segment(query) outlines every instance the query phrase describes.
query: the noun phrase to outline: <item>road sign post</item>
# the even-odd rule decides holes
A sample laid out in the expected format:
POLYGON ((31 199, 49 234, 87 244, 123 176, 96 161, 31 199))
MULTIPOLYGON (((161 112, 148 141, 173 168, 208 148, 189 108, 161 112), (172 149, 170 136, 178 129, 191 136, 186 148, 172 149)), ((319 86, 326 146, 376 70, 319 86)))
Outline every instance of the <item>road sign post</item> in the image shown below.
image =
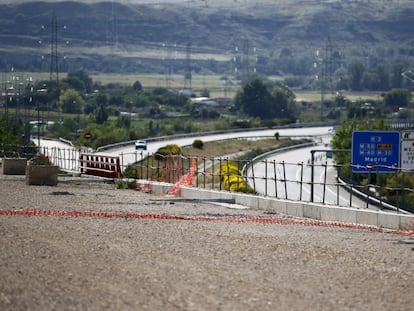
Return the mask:
POLYGON ((352 138, 352 171, 355 173, 369 173, 373 171, 380 173, 392 173, 397 171, 400 167, 400 133, 393 131, 354 131, 352 138))
POLYGON ((90 132, 86 132, 85 134, 84 132, 84 138, 88 140, 92 138, 92 134, 90 132))
POLYGON ((401 169, 406 170, 414 170, 414 132, 410 131, 406 131, 402 133, 401 142, 401 169))

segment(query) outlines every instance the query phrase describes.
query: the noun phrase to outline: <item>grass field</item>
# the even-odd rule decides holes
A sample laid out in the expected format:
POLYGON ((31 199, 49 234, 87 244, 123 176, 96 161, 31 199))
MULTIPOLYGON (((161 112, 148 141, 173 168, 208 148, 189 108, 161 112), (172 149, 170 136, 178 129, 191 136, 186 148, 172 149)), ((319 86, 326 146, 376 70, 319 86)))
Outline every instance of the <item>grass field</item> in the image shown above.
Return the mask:
MULTIPOLYGON (((113 83, 123 85, 132 85, 139 80, 144 88, 165 87, 176 89, 182 89, 184 86, 184 76, 177 74, 168 76, 161 74, 89 74, 94 83, 98 83, 103 85, 113 83)), ((196 95, 200 95, 201 90, 205 89, 209 90, 211 97, 227 97, 232 98, 240 88, 240 82, 236 80, 229 80, 226 88, 226 83, 222 75, 202 74, 193 74, 191 86, 196 95)), ((344 96, 353 101, 374 100, 380 100, 382 92, 342 92, 344 96)), ((298 101, 319 102, 321 98, 320 92, 316 91, 295 91, 298 101)), ((1 76, 6 78, 12 75, 22 75, 25 77, 32 77, 34 81, 45 80, 49 80, 49 73, 45 72, 24 72, 22 73, 0 73, 1 76)), ((282 77, 272 76, 274 77, 266 77, 271 80, 281 80, 282 77)), ((68 73, 61 72, 60 79, 64 79, 68 73)), ((329 99, 331 95, 325 95, 325 99, 329 99)))

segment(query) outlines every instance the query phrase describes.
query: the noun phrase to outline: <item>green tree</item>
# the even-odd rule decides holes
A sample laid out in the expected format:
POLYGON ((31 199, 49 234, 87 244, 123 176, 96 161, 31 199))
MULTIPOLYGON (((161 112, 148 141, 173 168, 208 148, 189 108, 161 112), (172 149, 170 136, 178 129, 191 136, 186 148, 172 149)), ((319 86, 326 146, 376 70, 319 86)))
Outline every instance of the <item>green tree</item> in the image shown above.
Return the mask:
POLYGON ((386 93, 384 97, 384 102, 386 106, 391 107, 407 107, 411 99, 411 93, 406 89, 392 89, 392 90, 386 93))
POLYGON ((106 105, 108 103, 108 99, 106 94, 98 94, 95 98, 95 100, 96 104, 101 105, 106 105))
POLYGON ((108 118, 108 113, 106 107, 103 105, 99 105, 96 111, 95 118, 97 124, 102 124, 106 122, 108 118))
POLYGON ((276 117, 283 118, 288 118, 291 114, 292 111, 289 109, 292 108, 289 104, 289 98, 284 90, 280 88, 273 88, 271 96, 272 94, 273 110, 274 112, 276 117))
POLYGON ((247 83, 243 89, 237 93, 234 100, 235 108, 245 113, 250 116, 259 118, 264 120, 268 120, 274 118, 293 118, 299 114, 296 106, 294 102, 294 93, 290 91, 287 87, 278 84, 274 87, 274 83, 267 83, 269 87, 273 87, 271 93, 263 80, 259 79, 254 79, 247 83))
POLYGON ((250 116, 254 117, 258 117, 264 119, 268 119, 272 118, 276 116, 276 112, 272 104, 272 97, 262 80, 258 79, 254 79, 246 84, 236 97, 236 106, 240 108, 243 112, 250 116))
POLYGON ((358 91, 362 89, 362 80, 365 70, 364 66, 361 63, 358 62, 351 64, 349 68, 349 75, 350 75, 349 79, 350 83, 349 88, 350 86, 351 90, 358 91))
POLYGON ((391 88, 401 88, 403 84, 403 78, 402 74, 404 70, 404 66, 401 64, 394 64, 392 67, 390 80, 391 88))
POLYGON ((142 90, 142 86, 141 82, 137 80, 138 81, 135 81, 133 85, 133 89, 136 91, 140 91, 142 90))
POLYGON ((91 92, 93 88, 93 83, 92 79, 85 70, 79 70, 72 72, 68 72, 67 77, 64 81, 72 88, 82 93, 87 92, 91 92))
POLYGON ((85 102, 81 95, 76 90, 72 89, 66 89, 68 90, 64 90, 60 96, 59 101, 61 103, 62 107, 62 111, 65 113, 82 113, 85 105, 85 102))
POLYGON ((22 125, 21 125, 13 118, 9 115, 6 119, 6 116, 2 115, 0 118, 0 150, 4 150, 3 144, 7 143, 10 144, 20 144, 21 142, 21 135, 24 131, 24 129, 22 125))

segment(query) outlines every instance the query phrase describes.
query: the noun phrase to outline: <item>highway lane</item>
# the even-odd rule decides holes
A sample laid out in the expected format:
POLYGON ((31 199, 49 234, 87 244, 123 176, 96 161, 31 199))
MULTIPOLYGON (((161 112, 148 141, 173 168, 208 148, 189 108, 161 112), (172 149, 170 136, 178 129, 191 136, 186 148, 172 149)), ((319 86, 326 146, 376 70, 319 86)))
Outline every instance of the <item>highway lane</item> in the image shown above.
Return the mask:
POLYGON ((324 127, 294 128, 278 129, 268 129, 255 131, 235 132, 230 132, 223 134, 202 135, 195 137, 185 137, 175 138, 173 137, 167 141, 151 141, 147 143, 147 152, 139 150, 136 152, 134 144, 106 150, 99 152, 99 154, 104 154, 112 156, 120 156, 122 160, 122 165, 134 164, 148 153, 155 153, 160 148, 168 144, 176 144, 180 146, 187 146, 192 144, 195 139, 199 139, 206 142, 230 139, 247 138, 274 137, 276 132, 278 132, 280 137, 308 137, 325 136, 332 132, 332 126, 326 126, 324 127))
MULTIPOLYGON (((318 139, 318 145, 314 146, 297 149, 281 153, 272 154, 256 163, 252 168, 247 169, 248 182, 259 194, 296 201, 304 201, 311 202, 311 159, 311 150, 328 150, 331 137, 326 136, 318 139)), ((336 177, 336 171, 333 165, 332 159, 326 157, 326 153, 320 152, 315 154, 313 198, 313 202, 339 206, 359 208, 367 208, 377 210, 378 208, 370 204, 367 206, 366 202, 351 194, 345 189, 337 184, 336 177)))
MULTIPOLYGON (((277 131, 280 137, 309 137, 311 138, 327 136, 332 132, 332 126, 325 126, 323 127, 301 127, 277 129, 267 129, 254 131, 230 132, 223 134, 212 134, 202 135, 195 137, 172 137, 168 140, 156 141, 149 141, 147 144, 147 151, 135 150, 134 143, 115 148, 103 150, 97 154, 112 156, 120 156, 122 167, 135 163, 142 159, 148 154, 154 153, 160 148, 168 144, 176 144, 180 146, 184 146, 191 145, 196 138, 206 142, 231 139, 246 138, 253 138, 274 137, 277 131)), ((79 164, 77 160, 79 156, 80 151, 69 144, 65 142, 57 140, 41 139, 40 142, 41 147, 45 147, 51 158, 59 152, 57 165, 61 167, 72 171, 76 171, 79 164)), ((37 143, 37 138, 32 140, 37 143)))

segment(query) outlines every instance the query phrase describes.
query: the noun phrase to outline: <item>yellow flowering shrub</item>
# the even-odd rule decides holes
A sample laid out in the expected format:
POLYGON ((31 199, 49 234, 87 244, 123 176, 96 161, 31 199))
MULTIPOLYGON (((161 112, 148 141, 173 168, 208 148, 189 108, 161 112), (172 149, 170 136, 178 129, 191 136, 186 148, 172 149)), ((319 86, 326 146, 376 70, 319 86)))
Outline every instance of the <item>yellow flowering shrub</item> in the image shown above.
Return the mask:
POLYGON ((223 189, 228 190, 232 192, 236 192, 253 193, 253 189, 247 185, 243 177, 240 176, 242 172, 238 168, 237 164, 233 162, 223 163, 220 169, 220 171, 223 189))

